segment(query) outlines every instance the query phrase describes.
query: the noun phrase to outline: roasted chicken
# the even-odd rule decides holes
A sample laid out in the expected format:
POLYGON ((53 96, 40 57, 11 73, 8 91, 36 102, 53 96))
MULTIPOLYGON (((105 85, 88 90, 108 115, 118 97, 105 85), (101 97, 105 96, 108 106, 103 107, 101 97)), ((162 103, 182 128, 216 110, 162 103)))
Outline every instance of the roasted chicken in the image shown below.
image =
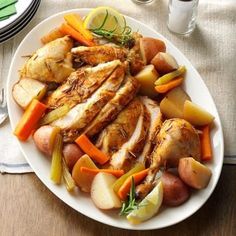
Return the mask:
POLYGON ((49 108, 53 109, 66 104, 71 107, 71 108, 77 104, 82 102, 90 96, 112 73, 116 69, 118 65, 121 65, 121 62, 118 60, 102 64, 95 67, 83 67, 72 73, 69 77, 65 83, 58 88, 51 94, 47 98, 46 103, 49 108))
POLYGON ((153 100, 147 97, 140 97, 142 103, 143 103, 147 110, 150 116, 150 126, 148 130, 148 133, 143 150, 141 154, 139 155, 138 160, 138 161, 142 163, 146 166, 150 166, 150 155, 153 149, 157 142, 157 134, 159 133, 162 123, 163 118, 161 113, 160 110, 159 106, 156 101, 153 100))
POLYGON ((162 126, 157 136, 157 144, 154 149, 151 155, 151 163, 148 175, 143 184, 139 185, 136 190, 138 195, 142 197, 146 196, 151 189, 152 189, 157 171, 163 166, 165 167, 167 166, 176 167, 178 164, 180 158, 187 157, 192 157, 197 160, 201 159, 200 158, 200 142, 198 133, 195 129, 190 123, 183 119, 178 118, 174 118, 165 121, 162 126))
POLYGON ((73 45, 73 41, 70 37, 66 36, 65 37, 57 39, 47 44, 35 52, 24 65, 20 73, 21 78, 26 78, 35 79, 44 82, 52 82, 61 83, 65 81, 65 80, 74 70, 72 66, 72 60, 71 49, 73 45))
POLYGON ((91 137, 102 131, 102 129, 106 127, 109 123, 113 121, 122 110, 135 96, 138 91, 139 87, 140 87, 138 81, 134 78, 130 76, 126 76, 125 80, 124 81, 114 97, 105 105, 96 117, 92 122, 86 129, 84 132, 87 136, 91 137))
POLYGON ((124 79, 124 73, 125 75, 124 67, 120 64, 113 72, 107 80, 90 96, 87 100, 82 103, 80 103, 74 107, 63 117, 53 122, 51 125, 59 127, 62 129, 75 129, 78 131, 87 126, 107 103, 111 99, 115 96, 116 92, 124 79))
POLYGON ((127 49, 121 47, 106 45, 99 45, 101 46, 96 46, 90 47, 80 46, 72 49, 71 51, 74 57, 75 57, 75 61, 80 62, 85 62, 83 63, 95 66, 93 65, 98 65, 98 64, 107 62, 119 59, 122 63, 126 59, 128 51, 127 49))
MULTIPOLYGON (((126 142, 121 146, 117 152, 112 155, 110 162, 111 168, 116 169, 123 169, 127 171, 128 170, 136 163, 137 159, 138 156, 143 149, 145 142, 149 126, 150 126, 150 117, 145 106, 142 103, 141 109, 142 107, 141 112, 138 118, 135 128, 127 142, 126 142)), ((132 125, 131 121, 126 119, 126 126, 132 125)), ((116 139, 112 135, 111 139, 116 139)))
POLYGON ((133 133, 137 124, 139 118, 142 112, 143 108, 143 106, 140 100, 136 98, 122 111, 120 113, 115 120, 102 131, 98 139, 96 146, 105 153, 110 156, 111 156, 121 148, 121 146, 129 140, 133 133))

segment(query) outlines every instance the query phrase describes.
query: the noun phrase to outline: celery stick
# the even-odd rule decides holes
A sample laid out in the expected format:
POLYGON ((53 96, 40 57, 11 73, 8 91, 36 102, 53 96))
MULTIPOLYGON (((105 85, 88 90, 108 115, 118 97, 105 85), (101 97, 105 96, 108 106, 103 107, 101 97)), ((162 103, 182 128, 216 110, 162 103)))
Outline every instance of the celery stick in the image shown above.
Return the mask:
POLYGON ((178 76, 179 76, 186 72, 186 68, 185 66, 181 66, 176 70, 174 71, 164 75, 160 77, 155 81, 155 85, 162 85, 167 83, 178 76))
POLYGON ((53 150, 51 166, 51 174, 50 176, 52 181, 56 184, 60 184, 61 180, 62 170, 62 144, 63 146, 62 138, 61 134, 58 134, 55 141, 53 150))

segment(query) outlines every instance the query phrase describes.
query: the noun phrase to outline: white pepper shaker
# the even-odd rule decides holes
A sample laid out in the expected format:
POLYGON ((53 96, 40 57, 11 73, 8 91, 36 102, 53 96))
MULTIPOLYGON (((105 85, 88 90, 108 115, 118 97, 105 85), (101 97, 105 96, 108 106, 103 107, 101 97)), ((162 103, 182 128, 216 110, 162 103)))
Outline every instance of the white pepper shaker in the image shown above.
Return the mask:
POLYGON ((169 6, 168 4, 169 12, 168 21, 167 25, 169 30, 175 33, 186 35, 186 34, 190 34, 194 29, 196 24, 197 10, 199 0, 169 0, 169 6))

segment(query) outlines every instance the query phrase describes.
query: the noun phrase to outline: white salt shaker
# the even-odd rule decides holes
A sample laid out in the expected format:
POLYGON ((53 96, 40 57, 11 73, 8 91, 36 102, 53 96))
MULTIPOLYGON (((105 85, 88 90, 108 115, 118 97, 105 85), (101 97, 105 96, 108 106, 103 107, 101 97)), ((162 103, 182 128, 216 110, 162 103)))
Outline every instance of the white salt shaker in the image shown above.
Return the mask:
POLYGON ((169 30, 175 33, 186 35, 186 34, 190 34, 194 29, 196 24, 197 10, 199 0, 169 0, 169 14, 168 21, 167 25, 169 30))

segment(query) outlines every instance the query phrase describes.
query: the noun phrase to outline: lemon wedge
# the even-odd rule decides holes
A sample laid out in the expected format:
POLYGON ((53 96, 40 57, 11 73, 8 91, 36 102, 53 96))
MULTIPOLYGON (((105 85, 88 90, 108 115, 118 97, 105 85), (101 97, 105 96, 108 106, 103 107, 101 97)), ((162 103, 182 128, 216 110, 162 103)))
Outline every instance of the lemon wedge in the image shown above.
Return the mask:
POLYGON ((125 20, 123 15, 121 14, 116 10, 110 7, 98 7, 94 9, 93 9, 86 17, 83 24, 85 25, 83 26, 87 29, 93 30, 99 28, 103 23, 106 17, 108 17, 107 18, 104 25, 102 27, 103 30, 112 31, 114 30, 114 34, 115 33, 119 34, 122 33, 125 26, 125 20))
POLYGON ((130 223, 134 224, 138 224, 149 219, 158 212, 159 209, 162 203, 163 197, 163 186, 161 180, 156 187, 139 203, 139 207, 127 215, 127 219, 130 223))

